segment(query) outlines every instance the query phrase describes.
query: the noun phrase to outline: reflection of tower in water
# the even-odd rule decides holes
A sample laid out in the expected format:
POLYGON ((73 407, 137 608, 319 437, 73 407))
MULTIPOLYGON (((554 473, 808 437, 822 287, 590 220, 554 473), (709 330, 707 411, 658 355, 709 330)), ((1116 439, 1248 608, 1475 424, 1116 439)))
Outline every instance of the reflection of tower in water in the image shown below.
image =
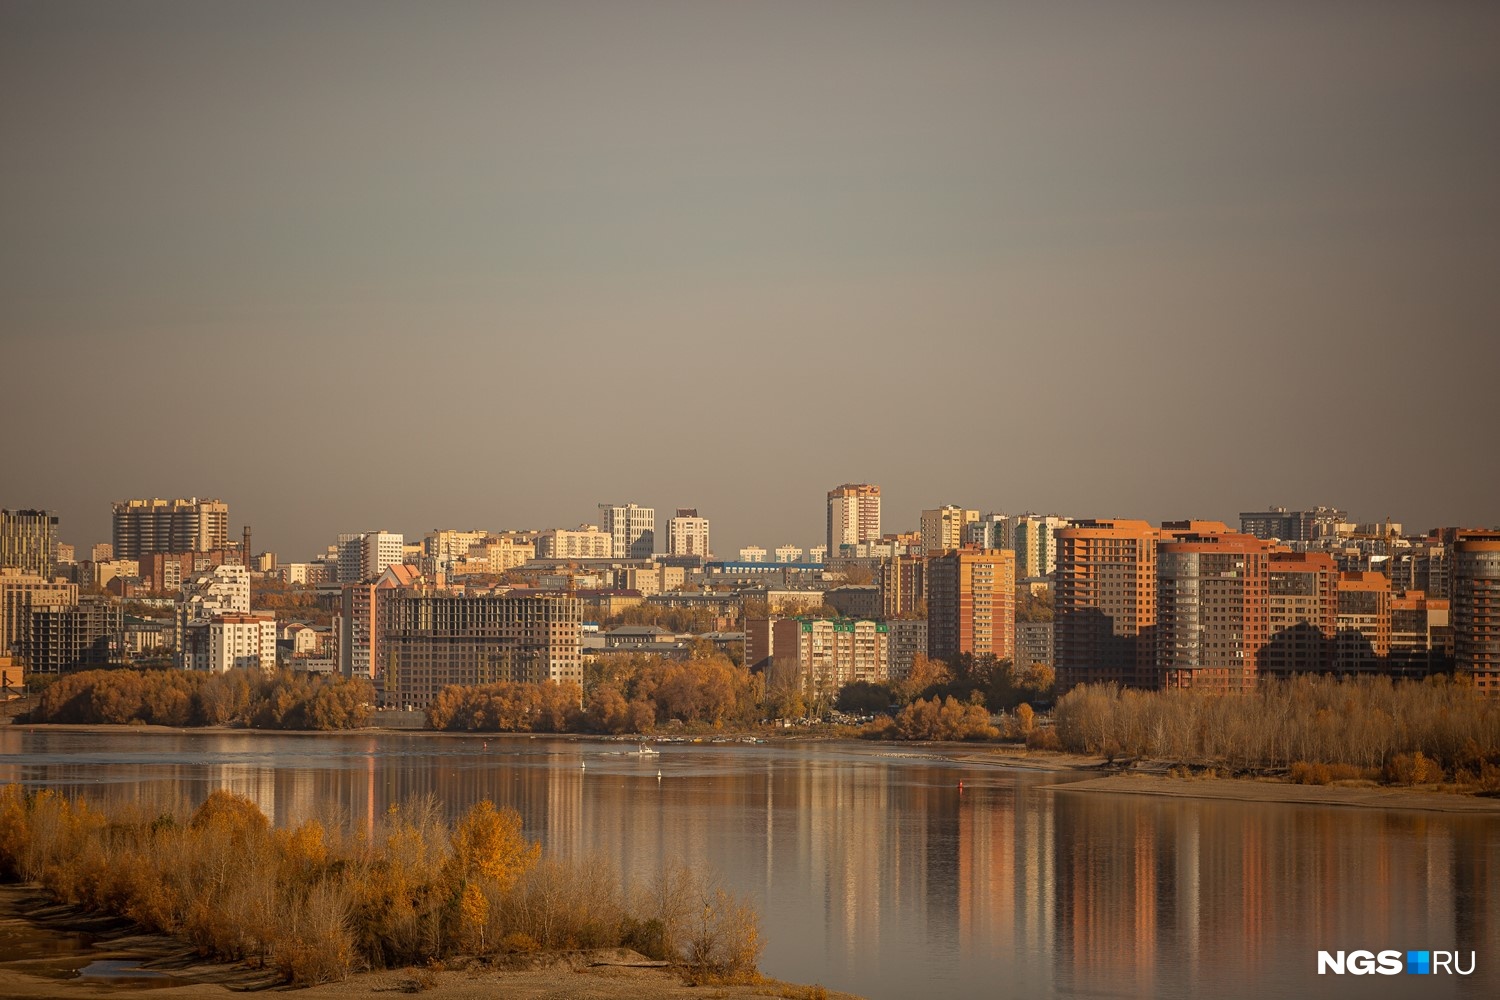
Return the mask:
POLYGON ((957 862, 959 944, 963 951, 1013 942, 1016 936, 1015 916, 1017 912, 1015 818, 1013 793, 975 789, 959 796, 957 862))
POLYGON ((1055 950, 1060 985, 1083 992, 1103 986, 1141 996, 1155 993, 1158 921, 1173 921, 1171 827, 1170 818, 1157 811, 1116 808, 1083 795, 1054 794, 1057 919, 1058 932, 1055 950), (1166 823, 1167 831, 1158 829, 1157 823, 1166 823))
POLYGON ((560 856, 579 857, 587 853, 583 839, 584 786, 588 776, 586 769, 558 766, 546 768, 547 781, 545 792, 546 807, 541 839, 546 851, 560 856))

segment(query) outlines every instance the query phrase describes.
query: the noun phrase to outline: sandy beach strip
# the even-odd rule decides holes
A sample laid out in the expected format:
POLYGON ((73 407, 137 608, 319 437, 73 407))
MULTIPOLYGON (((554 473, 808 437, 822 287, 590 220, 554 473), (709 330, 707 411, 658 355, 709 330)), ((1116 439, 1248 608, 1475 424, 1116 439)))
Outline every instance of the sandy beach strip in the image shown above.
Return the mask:
POLYGON ((1301 785, 1277 779, 1233 778, 1177 778, 1152 774, 1123 773, 1046 786, 1046 790, 1061 793, 1109 793, 1165 797, 1370 808, 1500 816, 1500 798, 1476 796, 1425 789, 1395 788, 1363 783, 1324 785, 1301 785))

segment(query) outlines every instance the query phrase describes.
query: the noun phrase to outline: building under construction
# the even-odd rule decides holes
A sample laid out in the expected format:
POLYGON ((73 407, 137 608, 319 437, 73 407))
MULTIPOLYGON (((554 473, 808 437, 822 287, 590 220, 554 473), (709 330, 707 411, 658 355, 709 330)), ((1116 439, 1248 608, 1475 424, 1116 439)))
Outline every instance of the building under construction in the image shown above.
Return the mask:
POLYGON ((570 681, 582 685, 582 601, 576 596, 558 592, 546 594, 465 596, 441 594, 408 594, 391 597, 381 608, 379 655, 382 661, 384 702, 395 707, 421 709, 429 705, 443 687, 508 682, 570 681))

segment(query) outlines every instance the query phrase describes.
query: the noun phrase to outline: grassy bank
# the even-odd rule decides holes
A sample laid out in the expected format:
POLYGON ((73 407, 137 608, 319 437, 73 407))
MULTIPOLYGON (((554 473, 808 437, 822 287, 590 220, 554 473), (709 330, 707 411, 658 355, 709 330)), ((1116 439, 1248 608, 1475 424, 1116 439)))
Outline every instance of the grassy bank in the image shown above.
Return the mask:
POLYGON ((0 874, 10 880, 36 881, 60 901, 129 918, 144 927, 182 938, 203 955, 275 968, 289 982, 304 984, 341 980, 354 971, 429 965, 465 956, 522 955, 557 949, 625 947, 678 965, 698 981, 754 980, 761 946, 758 914, 743 900, 694 872, 669 870, 647 884, 628 885, 618 870, 599 860, 568 862, 542 856, 539 845, 522 838, 520 815, 482 801, 451 825, 431 799, 390 810, 372 837, 328 830, 314 820, 293 829, 273 829, 251 800, 218 789, 192 815, 150 814, 136 807, 105 812, 46 790, 29 793, 15 785, 0 789, 0 874))

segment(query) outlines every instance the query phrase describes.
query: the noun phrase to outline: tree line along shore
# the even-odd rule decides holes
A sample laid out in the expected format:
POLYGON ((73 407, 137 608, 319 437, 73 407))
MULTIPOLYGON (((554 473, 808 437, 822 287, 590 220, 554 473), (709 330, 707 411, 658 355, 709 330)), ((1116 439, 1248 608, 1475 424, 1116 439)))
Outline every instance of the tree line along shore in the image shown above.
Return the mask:
MULTIPOLYGON (((1280 774, 1303 784, 1358 780, 1413 786, 1436 785, 1482 793, 1500 792, 1500 704, 1443 675, 1418 681, 1371 677, 1308 676, 1263 682, 1253 694, 1218 695, 1188 690, 1147 691, 1081 684, 1054 700, 1050 669, 1015 670, 1008 662, 963 657, 951 665, 919 657, 909 677, 893 684, 852 683, 838 691, 831 707, 873 721, 834 729, 840 735, 884 740, 993 742, 1110 759, 1143 759, 1233 774, 1280 774)), ((591 667, 587 692, 575 684, 503 683, 445 688, 426 710, 427 728, 458 732, 645 734, 662 731, 753 732, 772 714, 805 706, 793 693, 764 690, 761 677, 721 656, 706 654, 685 662, 636 653, 607 657, 591 667)), ((65 675, 43 690, 24 720, 33 723, 203 725, 310 730, 356 729, 370 725, 373 692, 367 681, 281 672, 272 676, 242 671, 211 675, 169 671, 108 670, 65 675)))

